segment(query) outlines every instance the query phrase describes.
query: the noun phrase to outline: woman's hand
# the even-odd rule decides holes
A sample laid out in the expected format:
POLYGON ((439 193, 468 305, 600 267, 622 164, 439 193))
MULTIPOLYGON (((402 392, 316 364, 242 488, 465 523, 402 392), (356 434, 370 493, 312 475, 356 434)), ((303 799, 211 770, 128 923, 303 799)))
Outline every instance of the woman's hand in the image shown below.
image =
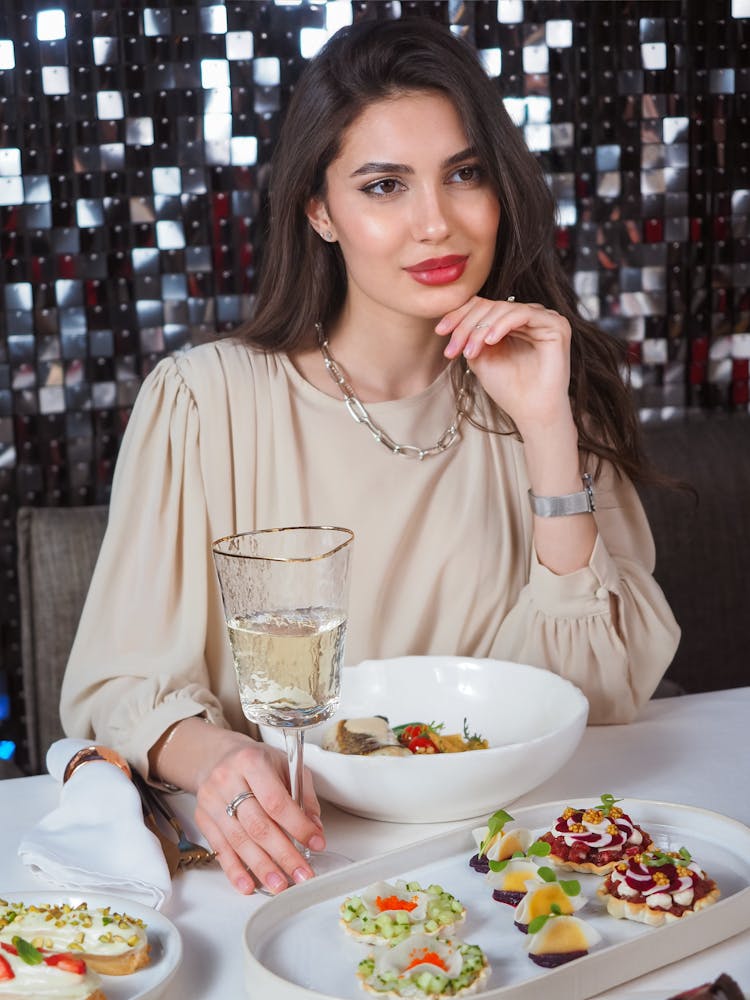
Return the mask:
POLYGON ((506 301, 494 301, 474 296, 467 303, 445 315, 436 327, 436 332, 444 336, 450 334, 450 340, 444 352, 446 357, 454 358, 463 353, 476 377, 497 405, 512 418, 524 438, 535 429, 541 430, 572 419, 568 395, 570 375, 570 323, 560 314, 541 305, 506 301))
POLYGON ((259 883, 274 893, 281 892, 291 882, 303 882, 314 875, 308 863, 290 840, 290 835, 314 851, 326 847, 320 820, 320 808, 308 771, 304 777, 304 812, 294 804, 286 782, 288 771, 286 757, 279 751, 241 734, 205 726, 205 730, 221 736, 223 742, 218 759, 210 751, 208 755, 214 762, 200 773, 197 789, 196 823, 213 850, 228 878, 241 893, 251 893, 259 883), (251 790, 254 795, 240 803, 234 816, 227 815, 226 807, 236 796, 251 790))

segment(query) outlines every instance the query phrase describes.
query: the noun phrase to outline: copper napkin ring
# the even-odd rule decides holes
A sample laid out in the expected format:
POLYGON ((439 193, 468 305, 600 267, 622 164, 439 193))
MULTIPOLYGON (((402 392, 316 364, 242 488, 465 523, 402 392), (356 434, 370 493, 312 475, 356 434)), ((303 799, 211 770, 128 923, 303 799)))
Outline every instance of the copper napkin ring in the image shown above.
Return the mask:
POLYGON ((80 750, 71 758, 66 766, 63 776, 63 784, 69 780, 78 767, 88 762, 97 761, 107 762, 119 768, 129 780, 133 777, 130 766, 122 755, 107 747, 99 745, 91 745, 80 750))

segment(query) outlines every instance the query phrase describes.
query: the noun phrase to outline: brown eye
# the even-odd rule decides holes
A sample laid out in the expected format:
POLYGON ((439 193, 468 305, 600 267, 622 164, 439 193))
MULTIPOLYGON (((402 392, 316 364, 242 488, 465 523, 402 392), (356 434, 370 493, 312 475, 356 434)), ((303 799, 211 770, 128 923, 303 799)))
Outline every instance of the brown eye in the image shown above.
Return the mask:
POLYGON ((473 183, 481 180, 482 176, 481 168, 477 165, 467 165, 459 168, 451 175, 451 180, 460 183, 473 183))
POLYGON ((396 193, 403 188, 402 183, 395 178, 385 178, 368 185, 363 189, 365 193, 373 195, 377 197, 385 197, 396 193))

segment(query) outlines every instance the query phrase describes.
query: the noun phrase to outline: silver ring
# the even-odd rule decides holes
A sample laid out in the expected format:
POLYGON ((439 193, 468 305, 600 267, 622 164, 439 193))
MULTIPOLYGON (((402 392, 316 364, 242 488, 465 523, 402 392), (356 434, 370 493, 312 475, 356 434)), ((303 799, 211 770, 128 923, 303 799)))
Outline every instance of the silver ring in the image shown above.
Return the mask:
POLYGON ((240 804, 247 799, 256 797, 252 791, 246 791, 239 794, 232 799, 230 803, 226 805, 226 812, 230 819, 234 817, 240 804))
POLYGON ((474 328, 478 330, 481 329, 488 328, 492 325, 491 324, 486 322, 482 322, 475 324, 474 328))

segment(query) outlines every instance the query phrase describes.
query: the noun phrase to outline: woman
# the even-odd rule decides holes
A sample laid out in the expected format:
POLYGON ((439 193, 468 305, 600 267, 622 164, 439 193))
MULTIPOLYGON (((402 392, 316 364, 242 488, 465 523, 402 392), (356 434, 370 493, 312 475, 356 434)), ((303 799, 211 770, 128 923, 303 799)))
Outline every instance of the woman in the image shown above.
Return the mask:
POLYGON ((541 173, 471 49, 435 23, 421 20, 361 24, 338 33, 306 70, 291 102, 272 168, 270 231, 254 321, 237 336, 161 362, 144 384, 123 442, 114 484, 108 529, 62 690, 64 728, 114 746, 152 778, 197 792, 196 820, 237 890, 251 893, 256 882, 275 892, 312 874, 284 831, 315 851, 325 846, 317 800, 309 784, 303 813, 290 800, 280 756, 252 738, 240 707, 210 550, 211 539, 239 530, 299 523, 337 523, 356 533, 346 662, 393 655, 447 653, 512 659, 549 667, 578 684, 589 697, 593 722, 628 722, 651 694, 674 653, 680 632, 653 578, 653 541, 630 480, 642 472, 635 415, 619 374, 615 343, 580 318, 552 246, 554 206, 541 173), (230 817, 225 806, 248 789, 253 792, 230 817))

